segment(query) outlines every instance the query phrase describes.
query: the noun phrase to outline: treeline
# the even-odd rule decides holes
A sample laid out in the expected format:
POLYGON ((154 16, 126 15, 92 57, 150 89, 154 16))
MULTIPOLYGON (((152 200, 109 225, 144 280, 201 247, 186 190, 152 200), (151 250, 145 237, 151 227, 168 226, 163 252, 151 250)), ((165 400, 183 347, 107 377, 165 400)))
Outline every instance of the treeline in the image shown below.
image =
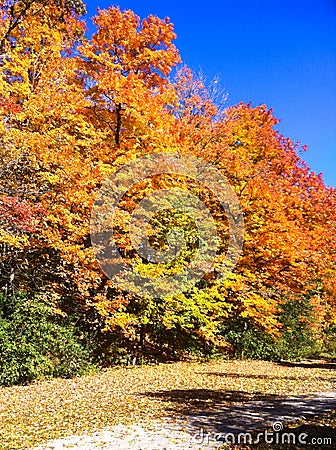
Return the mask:
MULTIPOLYGON (((175 36, 170 20, 150 16, 142 21, 131 11, 122 12, 116 7, 100 10, 94 19, 95 32, 88 38, 84 21, 85 5, 80 1, 13 0, 1 2, 0 11, 0 180, 0 267, 1 271, 0 324, 0 383, 5 385, 25 382, 45 376, 70 376, 90 370, 95 366, 119 363, 137 363, 182 357, 189 354, 209 357, 219 354, 237 357, 280 359, 334 352, 336 323, 335 304, 335 233, 336 189, 325 186, 322 177, 311 171, 299 156, 300 147, 276 131, 277 120, 267 107, 242 104, 227 108, 218 100, 218 85, 208 86, 181 63, 179 54, 173 43, 175 36), (239 199, 245 223, 243 252, 234 270, 221 280, 215 276, 227 249, 229 224, 213 193, 186 177, 161 176, 140 181, 122 201, 125 214, 130 213, 138 202, 156 189, 175 187, 195 192, 211 210, 222 243, 210 274, 206 274, 192 287, 179 293, 156 298, 129 293, 112 283, 100 268, 91 245, 90 218, 95 198, 105 179, 128 161, 155 153, 175 153, 201 158, 218 169, 229 181, 239 199)), ((157 216, 157 235, 151 237, 153 247, 165 247, 167 233, 172 226, 183 228, 186 244, 181 256, 167 269, 131 252, 127 223, 120 218, 117 227, 118 246, 137 272, 157 277, 181 271, 195 256, 195 224, 175 211, 172 215, 157 216)))

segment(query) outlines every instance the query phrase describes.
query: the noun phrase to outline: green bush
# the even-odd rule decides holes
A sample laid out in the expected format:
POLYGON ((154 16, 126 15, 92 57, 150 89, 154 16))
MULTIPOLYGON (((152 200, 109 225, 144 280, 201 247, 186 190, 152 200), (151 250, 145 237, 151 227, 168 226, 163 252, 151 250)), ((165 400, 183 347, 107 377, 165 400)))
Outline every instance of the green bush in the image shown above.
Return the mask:
POLYGON ((276 351, 280 358, 285 359, 300 359, 319 356, 321 350, 321 346, 313 331, 313 327, 315 319, 314 315, 314 311, 308 296, 301 298, 288 300, 283 304, 280 316, 280 321, 283 325, 280 337, 276 345, 276 351))
POLYGON ((330 358, 336 361, 336 325, 329 325, 324 331, 322 337, 322 355, 327 358, 330 358))
POLYGON ((223 328, 222 333, 228 343, 230 343, 233 349, 233 357, 240 358, 274 360, 286 359, 297 360, 309 357, 314 357, 320 355, 321 347, 319 341, 314 335, 313 331, 314 317, 314 312, 308 297, 299 299, 293 299, 285 301, 279 314, 278 319, 282 326, 280 330, 280 336, 276 338, 265 332, 259 329, 252 323, 240 317, 230 320, 223 328))
POLYGON ((276 343, 274 338, 268 334, 259 330, 250 322, 238 316, 235 320, 231 320, 227 325, 223 327, 222 333, 225 339, 232 347, 232 357, 240 359, 254 359, 273 360, 277 359, 276 343))
POLYGON ((44 302, 35 297, 29 297, 21 292, 9 297, 0 295, 0 385, 7 386, 17 384, 24 384, 37 379, 55 377, 70 377, 86 373, 93 368, 89 360, 89 353, 80 342, 76 335, 74 326, 52 313, 52 309, 44 302))

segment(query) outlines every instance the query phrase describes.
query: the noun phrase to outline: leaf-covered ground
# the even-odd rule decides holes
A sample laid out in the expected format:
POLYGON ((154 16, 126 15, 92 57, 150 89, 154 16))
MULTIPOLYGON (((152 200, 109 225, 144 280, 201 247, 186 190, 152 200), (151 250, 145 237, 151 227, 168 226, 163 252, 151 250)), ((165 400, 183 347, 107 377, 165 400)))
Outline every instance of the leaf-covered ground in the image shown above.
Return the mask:
POLYGON ((18 386, 0 389, 0 418, 2 426, 0 433, 1 449, 27 449, 48 440, 69 435, 94 432, 105 427, 121 424, 149 423, 164 417, 182 416, 184 410, 197 409, 199 404, 204 409, 209 402, 209 409, 213 403, 213 398, 220 397, 229 403, 235 395, 239 400, 271 398, 275 396, 288 396, 331 391, 336 389, 336 377, 335 366, 326 364, 284 365, 260 361, 218 361, 206 363, 185 362, 138 367, 118 367, 105 370, 101 373, 69 380, 61 379, 41 382, 27 386, 18 386), (176 399, 176 392, 187 393, 181 398, 176 399))

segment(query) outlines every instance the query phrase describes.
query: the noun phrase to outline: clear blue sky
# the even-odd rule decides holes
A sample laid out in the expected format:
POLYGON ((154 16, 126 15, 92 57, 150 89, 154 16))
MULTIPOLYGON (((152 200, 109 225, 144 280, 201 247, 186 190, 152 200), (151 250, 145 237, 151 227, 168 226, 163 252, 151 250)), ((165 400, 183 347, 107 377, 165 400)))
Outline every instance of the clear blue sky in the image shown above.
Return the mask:
POLYGON ((175 42, 185 63, 197 72, 200 68, 210 79, 219 74, 221 83, 229 95, 227 106, 241 101, 250 102, 254 105, 265 103, 281 121, 278 127, 283 134, 308 146, 308 151, 300 155, 314 171, 323 173, 326 184, 336 186, 336 0, 210 0, 206 1, 176 0, 121 0, 117 2, 106 0, 88 0, 87 5, 89 18, 94 15, 98 7, 105 8, 111 4, 118 5, 123 9, 131 9, 142 18, 151 13, 163 18, 168 16, 174 24, 177 37, 175 42))

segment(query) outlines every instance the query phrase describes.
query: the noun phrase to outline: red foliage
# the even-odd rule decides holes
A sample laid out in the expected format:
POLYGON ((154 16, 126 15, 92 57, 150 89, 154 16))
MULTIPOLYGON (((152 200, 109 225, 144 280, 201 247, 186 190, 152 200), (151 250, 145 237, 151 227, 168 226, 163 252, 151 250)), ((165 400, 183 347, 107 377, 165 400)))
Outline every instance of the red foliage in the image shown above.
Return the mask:
POLYGON ((41 216, 41 214, 45 213, 45 209, 39 204, 34 204, 28 200, 24 200, 14 197, 1 196, 0 199, 1 210, 0 211, 0 220, 2 223, 6 223, 13 227, 14 226, 18 231, 25 232, 32 232, 36 231, 36 223, 37 219, 41 216))

